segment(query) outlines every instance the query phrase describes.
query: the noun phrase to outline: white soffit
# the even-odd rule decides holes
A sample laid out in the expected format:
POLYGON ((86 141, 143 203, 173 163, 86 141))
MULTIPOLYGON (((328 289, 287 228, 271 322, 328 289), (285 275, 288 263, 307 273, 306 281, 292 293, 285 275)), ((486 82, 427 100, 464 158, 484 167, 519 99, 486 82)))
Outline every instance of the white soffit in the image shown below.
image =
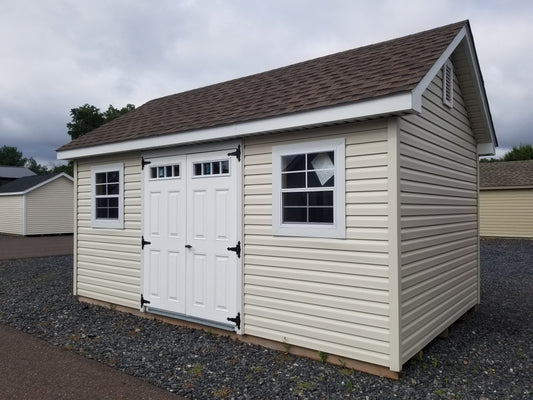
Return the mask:
POLYGON ((249 135, 308 127, 324 124, 355 120, 374 116, 407 113, 420 113, 420 107, 414 104, 420 104, 420 99, 414 99, 410 91, 397 94, 364 101, 330 107, 280 116, 216 127, 125 141, 57 152, 57 158, 63 160, 74 159, 99 155, 149 149, 240 137, 249 135))

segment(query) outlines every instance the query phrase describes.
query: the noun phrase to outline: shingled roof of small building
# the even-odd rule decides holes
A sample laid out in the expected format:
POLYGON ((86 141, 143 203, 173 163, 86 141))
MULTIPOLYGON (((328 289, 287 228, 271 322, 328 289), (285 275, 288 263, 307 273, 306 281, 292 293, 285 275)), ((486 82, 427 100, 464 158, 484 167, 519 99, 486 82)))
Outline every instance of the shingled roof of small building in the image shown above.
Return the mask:
POLYGON ((23 177, 10 182, 0 186, 0 194, 4 195, 9 194, 22 194, 35 187, 55 178, 59 175, 66 175, 62 173, 49 173, 51 174, 36 175, 23 177))
POLYGON ((480 188, 498 188, 521 187, 533 187, 533 160, 527 160, 523 161, 491 162, 484 162, 480 163, 480 188))
POLYGON ((257 74, 152 100, 130 112, 61 147, 58 151, 63 151, 215 127, 285 115, 367 100, 413 90, 447 48, 463 27, 469 25, 467 20, 415 34, 322 57, 257 74))

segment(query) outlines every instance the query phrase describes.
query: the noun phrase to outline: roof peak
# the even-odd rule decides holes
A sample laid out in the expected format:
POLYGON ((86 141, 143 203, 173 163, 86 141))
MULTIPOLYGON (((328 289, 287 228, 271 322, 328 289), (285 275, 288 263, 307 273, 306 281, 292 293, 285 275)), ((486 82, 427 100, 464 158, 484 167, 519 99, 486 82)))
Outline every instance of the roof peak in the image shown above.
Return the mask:
POLYGON ((318 110, 365 102, 411 92, 426 75, 468 22, 463 21, 389 40, 327 55, 235 79, 153 99, 132 111, 61 147, 60 152, 69 150, 184 133, 295 115, 318 110))

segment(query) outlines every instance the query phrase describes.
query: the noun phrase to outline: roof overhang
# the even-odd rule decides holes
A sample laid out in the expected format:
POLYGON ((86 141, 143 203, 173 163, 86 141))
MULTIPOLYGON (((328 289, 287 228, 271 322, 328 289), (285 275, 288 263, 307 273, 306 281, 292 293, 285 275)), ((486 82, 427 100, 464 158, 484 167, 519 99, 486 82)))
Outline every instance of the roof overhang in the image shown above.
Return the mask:
POLYGON ((413 91, 413 98, 421 99, 423 94, 439 71, 450 58, 454 58, 458 67, 469 73, 469 85, 462 85, 463 90, 465 97, 465 102, 471 116, 471 122, 477 145, 477 152, 479 156, 487 156, 495 154, 495 150, 498 144, 490 111, 487 97, 470 27, 467 23, 460 31, 454 39, 413 91))
POLYGON ((56 152, 58 159, 65 160, 132 151, 138 151, 171 146, 185 145, 202 142, 224 140, 265 133, 294 130, 371 118, 387 115, 400 115, 421 112, 421 100, 415 98, 410 91, 369 100, 280 116, 223 126, 188 131, 95 146, 61 151, 56 152))

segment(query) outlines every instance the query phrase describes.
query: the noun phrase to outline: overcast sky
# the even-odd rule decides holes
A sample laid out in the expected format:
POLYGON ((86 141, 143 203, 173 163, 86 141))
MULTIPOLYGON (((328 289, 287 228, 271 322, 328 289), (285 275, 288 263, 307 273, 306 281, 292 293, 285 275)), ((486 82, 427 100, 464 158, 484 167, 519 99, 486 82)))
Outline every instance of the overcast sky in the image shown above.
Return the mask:
POLYGON ((372 0, 164 0, 152 1, 130 0, 0 0, 0 145, 16 146, 27 157, 34 157, 40 164, 57 163, 55 149, 69 141, 66 127, 71 109, 87 103, 104 110, 111 104, 119 109, 129 102, 139 106, 151 99, 341 51, 402 36, 466 19, 470 22, 500 147, 498 156, 516 144, 533 143, 533 1, 529 0, 372 0))

